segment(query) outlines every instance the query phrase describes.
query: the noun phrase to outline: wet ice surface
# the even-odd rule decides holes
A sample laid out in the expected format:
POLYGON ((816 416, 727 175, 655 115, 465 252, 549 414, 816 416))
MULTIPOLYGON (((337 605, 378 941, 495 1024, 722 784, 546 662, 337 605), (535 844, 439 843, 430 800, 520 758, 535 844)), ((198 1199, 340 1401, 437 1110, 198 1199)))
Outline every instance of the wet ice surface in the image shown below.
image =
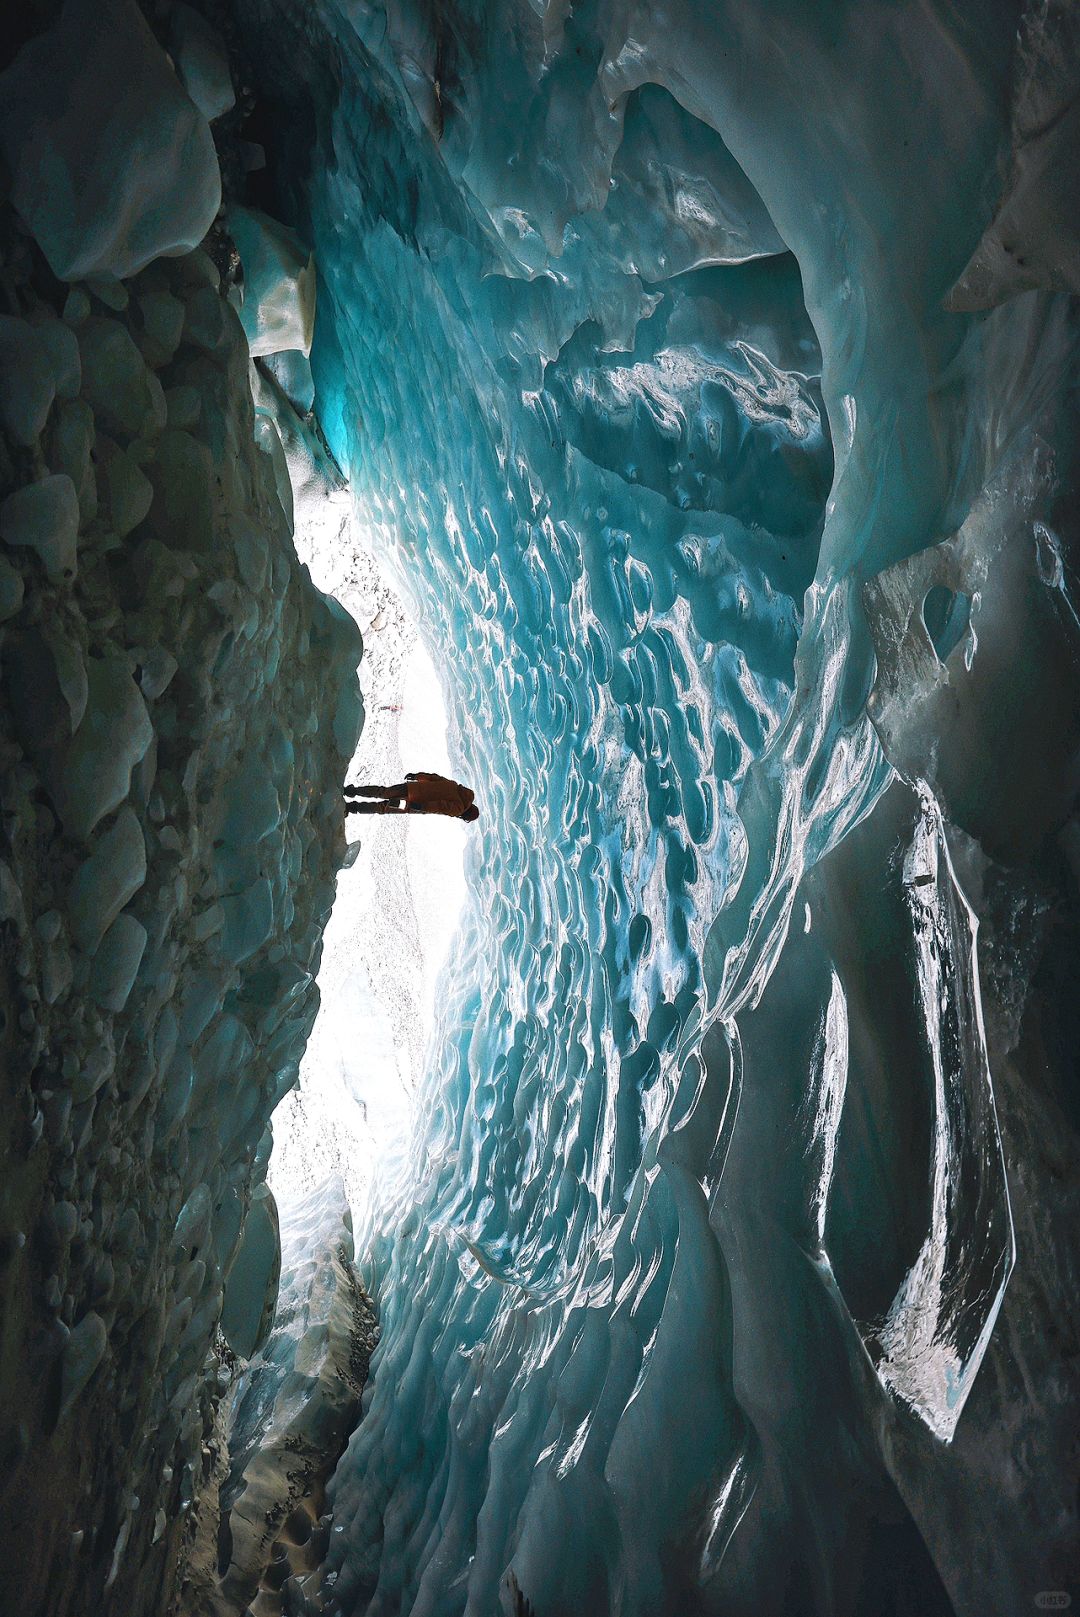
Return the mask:
MULTIPOLYGON (((829 1535, 866 1505, 882 1554, 866 1575, 872 1605, 895 1568, 913 1568, 931 1611, 950 1609, 916 1525, 888 1484, 874 1435, 896 1412, 946 1442, 975 1380, 1013 1259, 1009 1205, 983 1038, 970 911, 948 865, 935 816, 892 772, 937 768, 925 703, 961 679, 972 646, 934 650, 921 605, 932 586, 974 597, 1010 527, 1029 521, 1050 487, 1042 445, 1062 442, 1061 372, 1070 345, 1059 300, 1034 293, 977 318, 941 311, 986 222, 974 200, 1001 139, 1010 29, 980 41, 900 8, 834 42, 817 11, 682 7, 664 15, 526 16, 512 39, 455 13, 438 41, 402 16, 324 4, 306 49, 324 118, 302 209, 324 282, 312 361, 321 422, 351 481, 359 522, 402 587, 446 680, 453 762, 476 787, 482 815, 466 848, 467 903, 428 1065, 408 1062, 414 1093, 399 1162, 369 1198, 358 1242, 378 1297, 383 1332, 364 1415, 334 1480, 335 1540, 322 1599, 333 1612, 490 1614, 519 1585, 539 1613, 779 1610, 822 1558, 822 1610, 845 1552, 829 1535), (935 140, 896 146, 916 83, 935 140), (841 891, 863 954, 844 953, 844 926, 813 923, 841 891), (727 78, 721 35, 747 71, 727 78)), ((389 855, 373 869, 407 931, 402 870, 389 855)), ((389 1027, 379 1063, 404 1070, 389 1027)))

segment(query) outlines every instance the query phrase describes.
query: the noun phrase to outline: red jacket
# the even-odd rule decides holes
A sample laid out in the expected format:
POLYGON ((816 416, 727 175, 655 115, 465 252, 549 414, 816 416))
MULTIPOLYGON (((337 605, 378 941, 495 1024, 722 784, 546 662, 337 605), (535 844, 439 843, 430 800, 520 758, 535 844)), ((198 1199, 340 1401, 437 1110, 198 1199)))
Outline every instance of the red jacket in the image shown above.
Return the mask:
POLYGON ((473 804, 475 794, 469 789, 454 781, 431 772, 417 772, 408 776, 405 783, 406 811, 418 813, 436 813, 458 818, 462 817, 473 804))

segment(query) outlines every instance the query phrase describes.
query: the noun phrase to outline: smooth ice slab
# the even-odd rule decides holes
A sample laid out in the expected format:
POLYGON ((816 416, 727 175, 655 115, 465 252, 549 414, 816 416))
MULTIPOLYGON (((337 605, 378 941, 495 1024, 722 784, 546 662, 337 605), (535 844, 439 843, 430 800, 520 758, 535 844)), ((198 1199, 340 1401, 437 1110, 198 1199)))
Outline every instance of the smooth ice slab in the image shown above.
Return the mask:
POLYGON ((221 203, 220 176, 210 126, 185 93, 134 0, 66 0, 57 20, 46 33, 28 42, 0 80, 0 147, 12 177, 12 199, 60 280, 76 280, 92 276, 127 278, 160 255, 187 253, 203 239, 221 203))

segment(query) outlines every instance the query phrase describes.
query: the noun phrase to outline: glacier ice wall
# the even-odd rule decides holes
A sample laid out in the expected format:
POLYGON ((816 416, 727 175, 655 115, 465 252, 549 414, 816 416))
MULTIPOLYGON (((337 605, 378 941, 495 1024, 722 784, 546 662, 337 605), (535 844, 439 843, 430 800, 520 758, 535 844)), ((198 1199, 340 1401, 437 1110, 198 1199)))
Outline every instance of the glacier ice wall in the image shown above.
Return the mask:
POLYGON ((0 1041, 6 1078, 0 1199, 0 1571, 5 1609, 294 1613, 975 1613, 1065 1602, 1077 1582, 1076 1098, 1078 920, 1076 509, 1076 17, 1067 0, 776 5, 238 0, 236 5, 33 0, 0 60, 0 766, 0 1041), (373 1380, 357 1406, 374 1328, 335 1185, 308 1201, 282 1233, 266 1185, 266 1115, 297 1073, 341 838, 339 778, 359 721, 355 634, 297 567, 288 532, 295 492, 334 473, 306 413, 313 402, 365 526, 411 599, 447 686, 459 766, 482 795, 467 914, 405 1165, 383 1175, 357 1250, 381 1313, 373 1380), (233 1385, 233 1470, 224 1454, 220 1394, 233 1385))
POLYGON ((266 1183, 270 1113, 293 1083, 317 1006, 314 977, 344 844, 339 784, 362 718, 356 626, 299 565, 270 459, 256 443, 248 342, 221 280, 221 234, 191 252, 213 222, 221 187, 212 133, 133 3, 101 8, 86 39, 88 7, 24 19, 35 35, 0 76, 0 138, 16 201, 0 207, 0 806, 0 1151, 0 1605, 12 1613, 153 1612, 172 1606, 185 1562, 210 1520, 218 1404, 233 1353, 248 1357, 268 1331, 278 1283, 278 1223, 266 1183))
MULTIPOLYGON (((969 289, 972 256, 991 251, 1039 29, 1060 47, 1063 13, 1012 6, 439 6, 322 3, 307 13, 252 0, 241 11, 278 137, 279 176, 320 264, 321 319, 312 354, 319 414, 370 531, 409 592, 448 684, 461 763, 483 795, 471 902, 406 1175, 366 1233, 383 1330, 361 1422, 336 1475, 330 1572, 305 1589, 330 1612, 489 1613, 524 1598, 538 1612, 677 1612, 975 1610, 1062 1577, 1076 1517, 1061 1473, 1046 1527, 1033 1466, 1008 1457, 1018 1423, 989 1402, 965 1448, 965 1411, 996 1328, 1014 1257, 1013 1219, 988 1057, 976 919, 963 887, 998 892, 994 1037, 1004 1070, 1023 1088, 1006 938, 1040 907, 1021 882, 1007 920, 1002 875, 1048 844, 1072 808, 1065 758, 1075 723, 1070 585, 1059 538, 1074 472, 1075 313, 1056 270, 969 289)), ((1046 261, 1062 260, 1060 199, 1024 215, 1046 261)), ((1042 1414, 1059 1422, 1075 1395, 1061 1386, 1042 1414)))

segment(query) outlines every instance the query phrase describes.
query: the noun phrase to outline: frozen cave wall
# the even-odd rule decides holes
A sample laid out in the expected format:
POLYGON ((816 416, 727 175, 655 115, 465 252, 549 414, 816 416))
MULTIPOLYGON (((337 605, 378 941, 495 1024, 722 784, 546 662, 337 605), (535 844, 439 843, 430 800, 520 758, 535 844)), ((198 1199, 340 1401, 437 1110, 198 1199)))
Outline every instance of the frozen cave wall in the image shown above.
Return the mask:
POLYGON ((361 723, 356 627, 298 565, 273 459, 257 442, 247 337, 221 278, 233 255, 219 225, 220 171, 210 126, 177 73, 214 117, 233 101, 221 40, 183 5, 153 15, 171 58, 134 5, 70 5, 25 16, 29 40, 0 78, 0 138, 12 192, 0 205, 0 1065, 3 1069, 0 1308, 0 1603, 9 1614, 166 1612, 208 1537, 215 1565, 217 1518, 203 1508, 218 1463, 221 1394, 270 1330, 278 1276, 278 1221, 265 1183, 271 1111, 293 1082, 317 1006, 314 978, 344 845, 339 787, 361 723))
POLYGON ((336 4, 241 0, 278 189, 320 264, 320 318, 311 355, 320 417, 367 529, 404 582, 449 682, 463 765, 484 787, 470 911, 417 1119, 412 1170, 366 1234, 382 1328, 362 1420, 334 1475, 328 1562, 293 1591, 334 1614, 683 1613, 986 1612, 1076 1587, 1076 1094, 1071 979, 1077 964, 1074 765, 1077 743, 1076 493, 1075 16, 1067 5, 336 4))
POLYGON ((4 1107, 3 1593, 14 1611, 406 1617, 880 1617, 1018 1610, 1080 1589, 1076 1479, 1080 1402, 1077 1261, 1078 817, 1076 13, 1065 3, 564 4, 247 0, 203 6, 41 0, 3 72, 2 532, 4 1107), (356 633, 296 565, 287 514, 337 463, 348 477, 359 524, 403 589, 447 682, 452 735, 481 802, 466 911, 405 1163, 355 1230, 336 1183, 313 1193, 281 1236, 265 1184, 268 1113, 292 1082, 316 1005, 311 983, 342 846, 339 785, 359 724, 356 633))

